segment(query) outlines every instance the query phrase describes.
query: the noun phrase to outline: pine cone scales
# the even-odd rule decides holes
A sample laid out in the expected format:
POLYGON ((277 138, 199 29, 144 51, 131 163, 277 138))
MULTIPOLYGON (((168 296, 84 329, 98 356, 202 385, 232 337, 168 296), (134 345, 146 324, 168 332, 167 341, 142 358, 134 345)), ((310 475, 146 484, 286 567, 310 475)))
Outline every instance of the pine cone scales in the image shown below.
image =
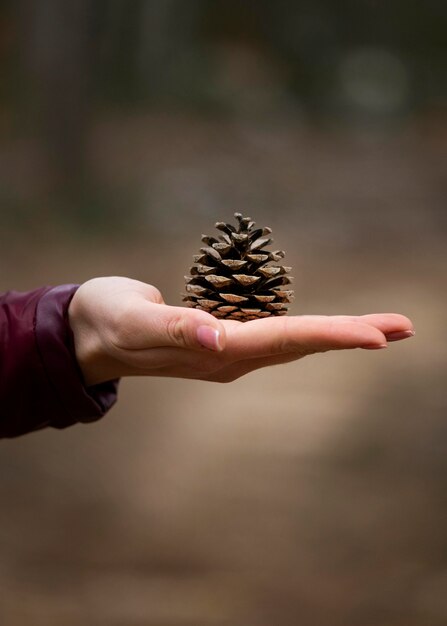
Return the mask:
POLYGON ((271 252, 264 249, 274 241, 269 236, 272 232, 270 228, 255 229, 255 222, 239 213, 234 213, 238 227, 218 221, 215 226, 222 233, 215 237, 203 235, 202 242, 206 245, 200 249, 200 254, 193 256, 194 264, 190 271, 190 276, 185 276, 186 284, 186 293, 183 299, 187 306, 201 309, 218 318, 246 321, 267 317, 287 314, 287 305, 293 297, 293 291, 287 288, 292 279, 287 275, 292 268, 277 264, 286 254, 282 251, 271 252))

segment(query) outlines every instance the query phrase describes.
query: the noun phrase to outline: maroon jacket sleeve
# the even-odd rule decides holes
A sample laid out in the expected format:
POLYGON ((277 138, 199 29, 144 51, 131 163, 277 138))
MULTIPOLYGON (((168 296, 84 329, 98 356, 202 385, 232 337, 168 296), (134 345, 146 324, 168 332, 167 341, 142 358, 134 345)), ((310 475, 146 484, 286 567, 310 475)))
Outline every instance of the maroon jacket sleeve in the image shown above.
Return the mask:
POLYGON ((46 287, 25 293, 9 292, 0 295, 0 437, 13 437, 49 426, 61 429, 79 422, 92 422, 103 416, 116 401, 117 381, 112 381, 92 387, 86 388, 75 355, 73 337, 68 321, 68 306, 76 290, 77 285, 65 285, 54 288, 46 287))

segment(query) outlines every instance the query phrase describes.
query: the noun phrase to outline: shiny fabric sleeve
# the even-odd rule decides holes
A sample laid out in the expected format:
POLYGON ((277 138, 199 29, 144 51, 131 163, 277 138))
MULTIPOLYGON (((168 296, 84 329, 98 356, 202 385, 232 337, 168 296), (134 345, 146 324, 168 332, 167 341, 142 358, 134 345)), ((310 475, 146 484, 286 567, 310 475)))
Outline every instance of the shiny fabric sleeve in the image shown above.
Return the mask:
POLYGON ((68 321, 68 306, 78 285, 63 285, 58 287, 45 287, 27 293, 9 292, 0 295, 0 437, 13 437, 47 427, 62 428, 81 422, 92 422, 102 417, 116 401, 117 381, 112 381, 88 388, 84 385, 81 372, 75 357, 73 337, 68 321))

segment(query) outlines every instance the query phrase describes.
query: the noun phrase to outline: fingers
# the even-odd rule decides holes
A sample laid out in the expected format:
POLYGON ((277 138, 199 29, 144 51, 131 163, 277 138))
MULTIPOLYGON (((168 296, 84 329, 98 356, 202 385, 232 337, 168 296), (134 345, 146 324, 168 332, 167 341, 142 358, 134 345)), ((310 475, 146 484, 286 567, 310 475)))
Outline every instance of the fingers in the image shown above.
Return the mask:
POLYGON ((253 321, 227 329, 227 350, 240 359, 260 357, 297 352, 316 352, 339 349, 360 348, 373 349, 387 346, 386 333, 396 333, 412 328, 409 320, 402 316, 390 314, 379 314, 359 317, 343 316, 311 316, 277 317, 253 321))
MULTIPOLYGON (((414 329, 411 320, 405 316, 398 314, 386 313, 384 314, 369 314, 356 317, 352 316, 345 318, 354 321, 358 321, 372 325, 380 330, 388 337, 391 335, 398 335, 403 334, 402 338, 414 335, 414 329)), ((343 318, 347 316, 339 316, 343 318)))
POLYGON ((343 319, 360 323, 367 323, 377 328, 383 332, 386 338, 387 342, 399 341, 414 336, 415 332, 411 320, 405 316, 398 314, 387 313, 389 314, 369 314, 361 316, 336 316, 341 320, 343 319))

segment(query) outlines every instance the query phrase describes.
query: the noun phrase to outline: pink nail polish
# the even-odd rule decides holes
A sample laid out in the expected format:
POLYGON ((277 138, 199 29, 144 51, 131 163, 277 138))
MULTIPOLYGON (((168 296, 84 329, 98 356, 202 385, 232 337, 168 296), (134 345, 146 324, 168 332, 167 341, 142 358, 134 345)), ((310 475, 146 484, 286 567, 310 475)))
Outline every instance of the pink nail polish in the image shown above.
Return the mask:
POLYGON ((197 338, 200 344, 204 347, 210 350, 217 351, 221 351, 222 349, 220 341, 220 332, 216 329, 210 326, 200 326, 197 330, 197 338))

